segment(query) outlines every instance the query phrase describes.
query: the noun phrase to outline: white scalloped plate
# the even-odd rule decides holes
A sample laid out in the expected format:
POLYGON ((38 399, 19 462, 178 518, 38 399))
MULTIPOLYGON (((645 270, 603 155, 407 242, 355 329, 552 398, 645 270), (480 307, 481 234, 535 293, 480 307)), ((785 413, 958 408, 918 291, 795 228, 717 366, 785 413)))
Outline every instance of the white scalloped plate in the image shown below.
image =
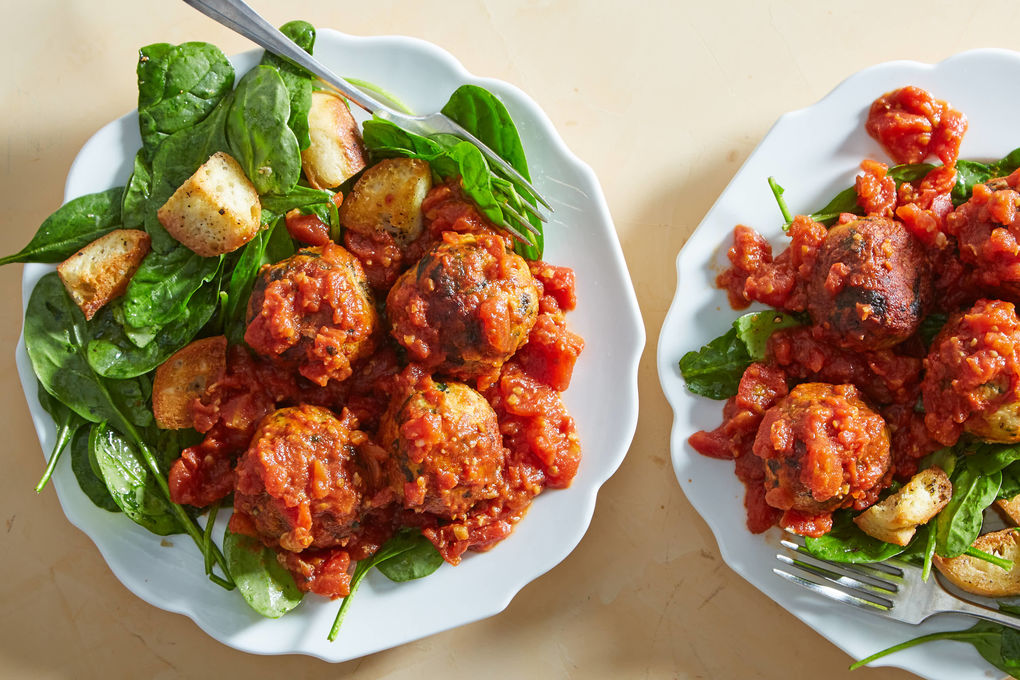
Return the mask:
MULTIPOLYGON (((489 553, 468 555, 459 567, 445 566, 424 580, 395 585, 375 572, 361 585, 336 643, 325 640, 339 604, 309 595, 297 609, 277 621, 259 618, 237 595, 223 590, 204 578, 200 553, 186 536, 173 537, 171 547, 121 516, 98 509, 80 492, 67 464, 59 465, 53 481, 66 516, 93 540, 117 577, 134 593, 155 606, 189 616, 212 637, 237 649, 260 654, 302 653, 337 662, 378 651, 499 613, 522 587, 561 562, 578 543, 589 525, 598 490, 623 461, 637 422, 637 364, 646 339, 637 303, 604 195, 592 170, 568 150, 545 114, 529 97, 508 83, 472 76, 449 54, 430 43, 403 37, 355 37, 320 29, 315 54, 337 72, 379 85, 419 112, 438 111, 458 85, 475 82, 500 96, 517 122, 538 190, 548 197, 556 212, 547 229, 546 260, 576 269, 579 303, 567 321, 587 342, 565 399, 581 434, 584 460, 570 489, 543 493, 511 536, 489 553)), ((126 183, 140 141, 135 111, 103 127, 86 143, 72 165, 66 184, 64 200, 126 183)), ((37 403, 35 380, 21 338, 16 353, 17 366, 42 447, 48 455, 54 440, 52 421, 37 403)), ((51 267, 30 264, 23 275, 24 302, 37 280, 51 267)), ((251 51, 232 58, 239 75, 255 64, 262 51, 251 51)), ((123 78, 133 69, 126 63, 123 78)))
MULTIPOLYGON (((963 618, 941 618, 919 627, 894 622, 824 600, 772 574, 777 530, 755 537, 746 530, 742 487, 733 472, 732 465, 698 455, 686 442, 692 432, 715 428, 722 420, 722 403, 693 395, 684 386, 677 364, 681 356, 725 332, 739 313, 729 307, 725 292, 714 286, 714 276, 728 264, 725 256, 735 224, 744 223, 762 232, 779 253, 788 241, 779 228, 782 220, 766 179, 772 175, 786 190, 785 197, 792 212, 809 212, 822 206, 839 191, 851 185, 862 158, 887 159, 879 146, 863 130, 869 104, 879 95, 905 85, 921 86, 965 113, 971 123, 960 152, 963 158, 997 158, 1020 146, 1020 129, 1015 125, 1020 95, 1000 84, 1020 80, 1020 54, 1003 50, 974 50, 932 65, 906 61, 883 63, 852 75, 818 103, 780 118, 731 181, 677 257, 677 290, 658 340, 658 371, 663 390, 674 411, 671 446, 675 474, 690 501, 712 529, 725 562, 754 586, 858 660, 898 642, 929 632, 968 627, 972 622, 963 618)), ((895 665, 933 680, 1002 676, 968 645, 938 641, 879 660, 876 665, 895 665)), ((825 668, 812 671, 825 676, 825 668)))

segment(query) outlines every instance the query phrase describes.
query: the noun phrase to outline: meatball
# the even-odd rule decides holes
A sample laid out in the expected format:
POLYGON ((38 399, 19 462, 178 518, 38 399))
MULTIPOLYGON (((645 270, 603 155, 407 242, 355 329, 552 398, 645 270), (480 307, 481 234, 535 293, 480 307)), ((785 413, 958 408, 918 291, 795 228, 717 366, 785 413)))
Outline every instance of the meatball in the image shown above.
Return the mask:
POLYGON ((276 410, 261 421, 248 449, 240 458, 236 468, 235 513, 242 513, 250 517, 259 535, 266 542, 292 552, 299 552, 307 548, 324 548, 345 545, 360 517, 364 491, 352 441, 362 435, 356 431, 351 433, 357 422, 345 409, 339 419, 328 409, 307 404, 276 410))
POLYGON ((341 246, 330 243, 322 246, 303 249, 280 263, 264 266, 260 272, 248 304, 245 340, 253 350, 289 370, 295 370, 318 385, 326 385, 329 380, 344 380, 352 374, 352 362, 371 353, 375 346, 374 334, 379 324, 378 317, 364 272, 358 260, 341 246))
POLYGON ((818 254, 808 285, 808 311, 814 324, 845 347, 868 350, 888 348, 908 338, 915 332, 931 301, 932 293, 932 277, 922 245, 901 223, 885 218, 867 218, 835 226, 830 229, 818 254))
POLYGON ((428 251, 420 261, 398 278, 387 297, 387 311, 392 327, 391 334, 407 351, 411 359, 445 375, 465 379, 495 374, 506 360, 526 341, 538 315, 539 291, 526 262, 507 248, 503 240, 493 234, 461 234, 446 232, 441 242, 428 251))
POLYGON ((450 518, 462 516, 478 501, 496 497, 502 481, 502 471, 506 455, 495 412, 481 394, 464 384, 455 382, 437 382, 426 376, 411 388, 396 397, 383 417, 378 436, 380 444, 391 456, 391 484, 406 508, 450 518))
POLYGON ((1020 442, 1020 321, 1012 303, 996 300, 980 299, 966 312, 951 318, 932 342, 925 363, 926 373, 921 385, 925 416, 925 425, 936 440, 947 446, 954 445, 963 430, 989 441, 1009 443, 1020 442))
POLYGON ((792 510, 802 516, 824 515, 841 507, 854 506, 861 509, 874 502, 890 467, 890 434, 884 420, 863 402, 855 386, 820 383, 803 383, 793 388, 790 393, 766 411, 753 444, 753 453, 764 460, 766 477, 766 501, 770 506, 786 511, 782 525, 790 527, 792 510))
POLYGON ((994 179, 985 184, 975 186, 970 199, 946 216, 945 232, 957 238, 960 260, 973 269, 976 282, 993 296, 1016 301, 1020 300, 1020 218, 1020 170, 1005 178, 994 179))

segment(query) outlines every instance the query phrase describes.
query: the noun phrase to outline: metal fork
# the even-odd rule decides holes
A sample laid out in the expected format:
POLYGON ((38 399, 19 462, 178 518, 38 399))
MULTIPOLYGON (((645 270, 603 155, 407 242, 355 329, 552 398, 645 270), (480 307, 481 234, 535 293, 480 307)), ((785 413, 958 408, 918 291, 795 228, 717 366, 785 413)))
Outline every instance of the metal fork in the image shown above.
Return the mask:
POLYGON ((798 536, 797 542, 785 538, 779 542, 792 554, 780 552, 775 556, 785 566, 772 569, 774 573, 796 584, 833 600, 896 620, 917 625, 937 614, 961 614, 1020 629, 1020 618, 964 600, 943 588, 934 576, 925 583, 921 577, 921 569, 901 562, 894 564, 889 561, 869 564, 837 563, 815 557, 801 544, 798 536))
MULTIPOLYGON (((477 146, 490 163, 499 169, 504 176, 519 191, 523 189, 552 213, 552 208, 529 181, 502 158, 468 131, 440 112, 421 116, 410 115, 391 108, 338 76, 284 35, 242 0, 183 0, 187 4, 273 53, 291 61, 312 73, 326 84, 369 113, 388 121, 409 132, 422 135, 442 133, 455 135, 477 146)), ((509 217, 516 225, 506 223, 506 230, 526 244, 531 242, 520 230, 521 226, 539 236, 539 230, 532 225, 526 217, 505 205, 509 217)), ((547 219, 526 201, 521 201, 525 210, 543 222, 547 219)))

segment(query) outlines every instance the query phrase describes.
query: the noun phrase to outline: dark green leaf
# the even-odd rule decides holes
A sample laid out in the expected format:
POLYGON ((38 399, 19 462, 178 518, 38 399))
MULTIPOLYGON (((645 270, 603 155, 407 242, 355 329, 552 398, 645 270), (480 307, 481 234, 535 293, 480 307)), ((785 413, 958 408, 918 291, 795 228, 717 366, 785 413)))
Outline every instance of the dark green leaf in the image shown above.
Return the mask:
POLYGON ((528 180, 531 180, 523 145, 515 125, 509 113, 503 104, 495 95, 476 85, 466 84, 456 90, 442 109, 442 113, 453 119, 506 161, 528 180))
POLYGON ((94 466, 89 447, 91 429, 98 426, 78 429, 72 440, 70 449, 72 470, 82 492, 98 507, 110 512, 121 512, 120 508, 113 499, 105 483, 96 471, 98 463, 94 466))
POLYGON ((956 181, 951 195, 955 206, 969 199, 976 184, 982 184, 996 176, 993 167, 983 163, 961 159, 957 161, 956 170, 956 181))
POLYGON ((75 198, 65 204, 45 220, 29 243, 19 252, 0 259, 0 265, 17 262, 34 262, 53 263, 62 261, 90 242, 118 227, 121 221, 121 206, 123 186, 75 198))
POLYGON ((149 203, 148 202, 152 184, 151 169, 149 165, 143 158, 143 154, 140 150, 135 156, 133 172, 124 191, 122 200, 121 211, 123 227, 133 229, 144 226, 149 203))
POLYGON ((991 475, 1002 470, 1020 459, 1020 445, 985 443, 981 443, 967 458, 967 465, 980 475, 991 475))
POLYGON ((53 418, 56 428, 56 439, 43 475, 35 488, 36 492, 41 492, 51 477, 62 454, 76 433, 85 425, 86 421, 73 411, 50 395, 41 384, 37 382, 37 398, 43 409, 53 418))
POLYGON ((943 327, 948 319, 947 315, 939 313, 935 313, 927 316, 921 321, 918 330, 920 336, 926 347, 930 345, 938 333, 943 327))
POLYGON ((833 529, 822 537, 805 539, 805 545, 812 555, 830 561, 846 563, 870 563, 883 561, 902 553, 906 548, 878 540, 862 532, 853 521, 851 513, 844 510, 833 514, 833 529))
POLYGON ((979 535, 982 524, 984 510, 995 501, 1001 482, 1001 472, 996 472, 992 475, 986 476, 979 473, 968 464, 959 466, 952 479, 953 494, 948 504, 936 517, 936 551, 940 556, 948 558, 956 557, 964 553, 979 535))
POLYGON ((217 257, 209 258, 201 257, 182 245, 164 253, 151 252, 144 260, 132 278, 122 299, 125 325, 137 328, 160 327, 183 318, 193 295, 204 284, 214 279, 222 259, 217 257))
MULTIPOLYGON (((303 69, 290 62, 266 51, 263 57, 261 64, 277 68, 289 93, 290 109, 288 124, 298 141, 300 150, 307 148, 310 143, 308 128, 308 114, 311 107, 313 76, 303 69)), ((307 22, 298 20, 289 22, 281 27, 280 31, 308 53, 312 54, 316 35, 315 28, 307 22)))
POLYGON ((736 394, 741 376, 752 361, 745 344, 740 339, 735 328, 731 328, 727 333, 713 340, 699 350, 686 353, 680 360, 679 366, 687 387, 694 393, 714 399, 726 399, 736 394))
POLYGON ((259 194, 287 194, 299 181, 301 170, 301 158, 297 138, 288 125, 290 110, 289 93, 278 71, 270 66, 258 66, 244 76, 239 83, 227 119, 226 129, 232 155, 243 168, 259 194))
POLYGON ((245 332, 247 305, 259 271, 263 265, 277 262, 295 253, 294 244, 287 231, 282 218, 278 218, 275 223, 257 234, 255 238, 244 246, 231 274, 227 288, 228 298, 224 311, 224 330, 229 342, 233 344, 241 344, 245 332))
POLYGON ((152 473, 142 461, 134 447, 124 438, 104 423, 92 428, 89 441, 90 453, 94 458, 100 473, 114 501, 129 518, 150 531, 159 535, 167 535, 181 532, 182 528, 169 503, 161 493, 152 473))
POLYGON ((1020 462, 1016 462, 1011 464, 1002 470, 1002 482, 998 494, 998 499, 1011 499, 1020 494, 1020 462))
POLYGON ((208 43, 190 42, 175 46, 162 43, 141 48, 137 72, 139 92, 138 111, 144 158, 152 158, 158 146, 168 137, 205 119, 215 107, 232 88, 235 75, 232 65, 218 48, 208 43))
POLYGON ((409 533, 401 537, 399 536, 392 539, 402 541, 401 545, 411 545, 408 549, 376 565, 377 569, 393 582, 404 582, 421 578, 431 574, 441 566, 444 560, 433 544, 419 532, 409 533))
POLYGON ((228 528, 224 536, 224 551, 235 583, 239 591, 251 608, 264 617, 278 618, 298 605, 304 595, 297 587, 291 574, 279 563, 273 550, 265 546, 257 539, 247 536, 231 533, 228 528))

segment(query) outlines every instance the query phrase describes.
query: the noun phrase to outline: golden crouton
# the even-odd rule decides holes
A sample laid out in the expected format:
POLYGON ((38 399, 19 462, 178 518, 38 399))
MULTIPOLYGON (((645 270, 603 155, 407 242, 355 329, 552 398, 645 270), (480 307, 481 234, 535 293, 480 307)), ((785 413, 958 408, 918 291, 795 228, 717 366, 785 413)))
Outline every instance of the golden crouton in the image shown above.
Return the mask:
POLYGON ((91 319, 101 307, 124 292, 131 278, 150 249, 150 238, 145 231, 119 229, 111 232, 89 243, 58 266, 57 272, 72 299, 83 312, 87 320, 91 319))
POLYGON ((174 354, 156 369, 152 390, 153 413, 158 426, 164 429, 177 429, 193 427, 192 402, 203 395, 207 389, 222 377, 226 369, 226 355, 227 341, 225 336, 214 336, 192 342, 174 354))
POLYGON ((352 231, 367 235, 375 233, 390 233, 401 245, 405 245, 419 236, 423 230, 422 202, 432 186, 432 173, 428 163, 420 159, 393 158, 384 160, 368 169, 359 179, 340 207, 339 214, 341 224, 352 231))
POLYGON ((946 578, 964 591, 988 597, 1004 597, 1020 595, 1020 533, 1015 529, 1006 529, 980 536, 973 542, 973 547, 984 552, 1013 561, 1013 568, 1008 571, 985 560, 964 555, 949 559, 940 557, 936 554, 933 558, 933 563, 946 578))
POLYGON ((952 495, 952 485, 944 471, 936 466, 921 471, 914 475, 909 482, 896 492, 879 503, 872 506, 854 518, 854 522, 867 534, 880 540, 906 547, 915 532, 917 526, 925 523, 945 507, 952 495))
POLYGON ((197 254, 207 258, 235 250, 251 240, 260 228, 261 207, 256 190, 235 159, 223 152, 216 152, 187 180, 176 191, 158 211, 158 219, 173 237, 197 254))
POLYGON ((1001 515, 1015 526, 1020 526, 1020 494, 1008 499, 1002 499, 996 500, 994 505, 1001 515))
POLYGON ((364 151, 358 125, 343 99, 327 92, 315 91, 312 95, 312 101, 308 119, 310 146, 301 152, 303 171, 311 186, 318 189, 335 188, 364 168, 366 164, 364 151))

